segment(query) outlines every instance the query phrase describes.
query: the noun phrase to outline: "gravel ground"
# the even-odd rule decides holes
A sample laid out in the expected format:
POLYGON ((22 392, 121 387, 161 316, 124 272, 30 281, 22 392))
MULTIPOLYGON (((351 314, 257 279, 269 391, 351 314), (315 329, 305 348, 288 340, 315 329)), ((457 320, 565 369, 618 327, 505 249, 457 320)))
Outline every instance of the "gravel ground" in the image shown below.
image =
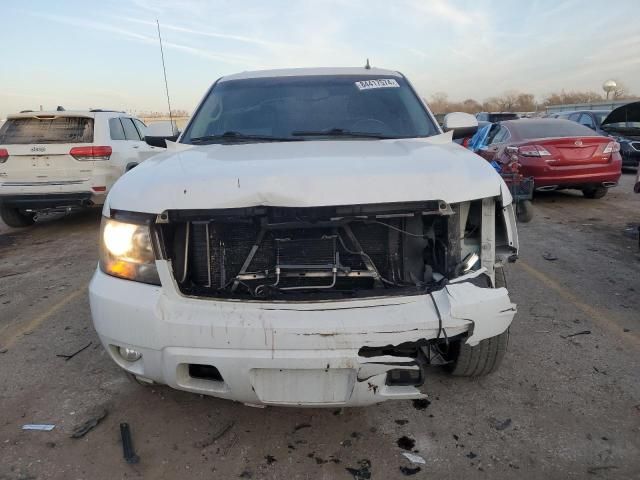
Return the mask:
POLYGON ((508 271, 508 285, 519 310, 511 330, 509 350, 500 370, 486 379, 453 379, 435 369, 423 387, 431 403, 395 402, 366 408, 341 410, 268 408, 258 409, 160 387, 142 387, 132 382, 112 363, 100 346, 90 321, 86 286, 96 265, 99 212, 84 212, 22 230, 12 230, 0 224, 0 432, 0 479, 227 478, 280 479, 427 478, 640 479, 640 252, 627 223, 640 223, 640 196, 632 193, 633 174, 625 173, 619 186, 601 200, 587 200, 577 193, 551 193, 535 197, 535 220, 520 227, 521 260, 508 271), (129 466, 122 458, 119 423, 129 422, 140 463, 129 466), (69 438, 74 427, 99 414, 103 408, 109 415, 81 439, 69 438), (51 423, 57 426, 50 432, 20 430, 25 423, 51 423), (401 455, 409 449, 425 459, 425 465, 412 464, 401 455), (90 345, 68 361, 58 355, 70 354, 90 345))

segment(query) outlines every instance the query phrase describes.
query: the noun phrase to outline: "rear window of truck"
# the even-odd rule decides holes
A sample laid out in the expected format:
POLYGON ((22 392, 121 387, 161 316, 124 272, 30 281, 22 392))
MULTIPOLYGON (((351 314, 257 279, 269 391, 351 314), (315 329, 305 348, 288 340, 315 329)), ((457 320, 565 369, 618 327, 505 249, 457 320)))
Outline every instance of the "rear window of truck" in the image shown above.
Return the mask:
POLYGON ((0 130, 0 144, 26 144, 81 143, 93 143, 94 129, 94 119, 85 117, 57 117, 40 117, 8 119, 0 130))

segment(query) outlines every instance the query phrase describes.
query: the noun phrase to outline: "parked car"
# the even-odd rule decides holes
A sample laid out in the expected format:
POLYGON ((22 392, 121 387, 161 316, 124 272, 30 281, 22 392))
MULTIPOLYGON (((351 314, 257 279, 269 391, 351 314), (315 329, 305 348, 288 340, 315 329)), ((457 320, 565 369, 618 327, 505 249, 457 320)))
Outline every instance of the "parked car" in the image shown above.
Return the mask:
POLYGON ((111 187, 117 179, 127 171, 162 150, 145 143, 145 124, 138 119, 122 112, 97 110, 85 111, 62 111, 48 112, 27 112, 8 116, 0 131, 0 217, 10 227, 23 227, 33 224, 35 216, 40 211, 102 205, 111 187))
POLYGON ((621 160, 619 144, 611 138, 598 135, 592 130, 569 120, 555 119, 527 119, 516 121, 505 121, 493 125, 485 140, 485 144, 479 148, 478 153, 489 161, 504 163, 512 163, 513 151, 506 151, 510 147, 517 147, 517 154, 520 165, 520 173, 526 177, 533 177, 535 191, 547 191, 559 189, 580 189, 586 198, 601 198, 606 195, 607 189, 616 185, 621 174, 621 160))
POLYGON ((580 110, 576 111, 564 111, 557 114, 556 118, 574 121, 597 132, 597 133, 606 135, 600 128, 602 121, 610 112, 610 110, 580 110))
POLYGON ((518 119, 519 117, 517 113, 509 112, 480 112, 476 114, 476 120, 481 121, 489 122, 493 123, 501 121, 518 119))
MULTIPOLYGON (((453 375, 480 376, 497 369, 506 349, 509 327, 516 310, 504 286, 504 266, 517 255, 518 241, 511 194, 490 164, 450 140, 402 73, 382 69, 346 68, 338 69, 299 69, 241 73, 221 78, 208 91, 174 147, 134 169, 117 182, 105 203, 100 238, 100 262, 89 287, 94 326, 111 359, 141 382, 167 384, 174 388, 254 404, 325 407, 366 405, 392 399, 424 398, 419 389, 431 365, 444 365, 453 375)), ((478 125, 472 115, 451 112, 442 122, 455 138, 470 136, 478 125)))
POLYGON ((638 167, 640 164, 640 102, 633 102, 617 108, 610 112, 602 121, 600 125, 600 130, 616 140, 620 145, 620 151, 622 158, 622 163, 623 167, 638 167))
MULTIPOLYGON (((490 163, 502 177, 510 191, 514 201, 518 221, 524 223, 530 222, 533 218, 533 209, 531 200, 533 196, 533 178, 524 176, 520 170, 521 165, 518 160, 516 152, 507 150, 504 163, 498 163, 492 158, 490 163)), ((477 131, 466 144, 467 148, 476 153, 486 145, 488 136, 492 131, 493 124, 488 122, 478 122, 479 126, 477 131)))

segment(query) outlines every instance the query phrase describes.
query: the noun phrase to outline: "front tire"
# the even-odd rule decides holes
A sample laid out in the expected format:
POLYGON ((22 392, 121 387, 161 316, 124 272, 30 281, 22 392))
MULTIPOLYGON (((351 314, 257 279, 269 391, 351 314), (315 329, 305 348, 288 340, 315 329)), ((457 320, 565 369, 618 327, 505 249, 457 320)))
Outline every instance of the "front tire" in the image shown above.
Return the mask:
POLYGON ((593 199, 598 199, 602 198, 607 194, 608 190, 607 188, 603 187, 595 187, 597 188, 593 188, 585 189, 583 190, 583 194, 586 198, 593 199))
POLYGON ((5 224, 11 227, 16 228, 27 227, 33 225, 35 221, 34 219, 35 215, 34 213, 30 213, 24 212, 17 208, 6 206, 2 205, 4 206, 0 206, 0 216, 5 224))
MULTIPOLYGON (((509 328, 506 331, 496 336, 485 339, 481 341, 475 346, 471 346, 465 343, 466 339, 459 340, 451 345, 453 361, 447 368, 452 376, 474 377, 487 375, 495 371, 501 363, 508 346, 509 334, 509 328)), ((503 270, 497 270, 495 277, 495 288, 506 287, 506 283, 503 270)))

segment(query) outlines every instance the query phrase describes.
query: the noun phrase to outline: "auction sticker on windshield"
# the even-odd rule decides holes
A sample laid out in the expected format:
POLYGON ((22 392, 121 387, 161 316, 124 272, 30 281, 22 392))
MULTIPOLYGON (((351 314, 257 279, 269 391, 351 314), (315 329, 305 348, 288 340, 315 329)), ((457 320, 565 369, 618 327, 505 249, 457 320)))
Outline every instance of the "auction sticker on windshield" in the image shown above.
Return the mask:
POLYGON ((399 88, 398 82, 394 79, 374 79, 370 80, 367 80, 355 82, 355 84, 359 90, 363 90, 379 88, 399 88))

